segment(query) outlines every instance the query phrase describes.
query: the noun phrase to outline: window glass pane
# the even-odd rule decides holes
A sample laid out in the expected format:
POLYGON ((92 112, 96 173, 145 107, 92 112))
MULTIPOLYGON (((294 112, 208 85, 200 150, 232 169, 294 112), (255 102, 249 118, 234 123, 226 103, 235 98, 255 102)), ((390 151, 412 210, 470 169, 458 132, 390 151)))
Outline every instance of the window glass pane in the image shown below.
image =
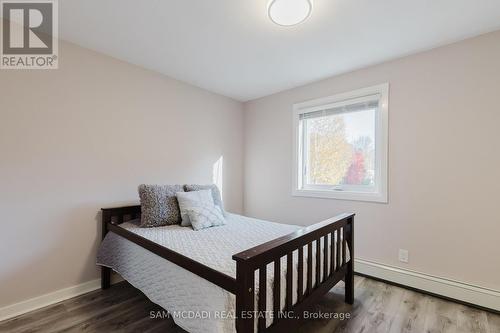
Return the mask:
POLYGON ((302 120, 304 139, 304 146, 305 182, 310 185, 358 185, 375 186, 375 141, 376 109, 366 109, 362 111, 347 112, 306 119, 302 120))

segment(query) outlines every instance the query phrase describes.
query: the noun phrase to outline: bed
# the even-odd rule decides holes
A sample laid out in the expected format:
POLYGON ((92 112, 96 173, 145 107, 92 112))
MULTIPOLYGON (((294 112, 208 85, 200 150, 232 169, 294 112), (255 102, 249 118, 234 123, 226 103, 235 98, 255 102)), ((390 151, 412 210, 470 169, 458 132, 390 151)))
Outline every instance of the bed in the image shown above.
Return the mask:
POLYGON ((326 293, 340 280, 345 280, 345 302, 353 304, 353 214, 344 214, 304 228, 254 219, 234 214, 228 214, 226 225, 198 231, 176 225, 151 228, 140 228, 135 221, 140 215, 140 206, 123 207, 103 209, 103 240, 97 256, 97 264, 101 266, 101 281, 103 289, 110 288, 110 270, 115 271, 154 302, 169 312, 178 326, 190 332, 289 332, 302 314, 313 306, 319 297, 326 293))

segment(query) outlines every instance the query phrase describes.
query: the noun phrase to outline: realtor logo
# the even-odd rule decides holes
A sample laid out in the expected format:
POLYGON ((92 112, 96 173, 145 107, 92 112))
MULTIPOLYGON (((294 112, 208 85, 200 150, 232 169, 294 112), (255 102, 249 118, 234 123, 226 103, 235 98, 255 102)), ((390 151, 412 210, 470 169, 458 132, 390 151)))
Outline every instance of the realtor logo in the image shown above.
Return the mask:
POLYGON ((0 68, 5 69, 56 69, 58 66, 58 44, 57 5, 56 0, 43 0, 21 1, 1 0, 2 24, 2 34, 1 57, 0 68))

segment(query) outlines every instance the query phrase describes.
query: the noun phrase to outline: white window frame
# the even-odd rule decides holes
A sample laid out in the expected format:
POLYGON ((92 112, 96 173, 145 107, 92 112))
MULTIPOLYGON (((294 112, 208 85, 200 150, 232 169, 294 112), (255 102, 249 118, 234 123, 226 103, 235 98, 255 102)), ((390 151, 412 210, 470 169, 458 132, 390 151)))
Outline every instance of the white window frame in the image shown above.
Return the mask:
POLYGON ((356 90, 327 97, 299 103, 293 105, 293 153, 292 168, 293 166, 292 192, 292 196, 324 198, 385 203, 388 203, 388 135, 389 83, 378 85, 356 90), (302 186, 303 170, 302 164, 303 162, 302 141, 302 136, 300 122, 300 115, 306 113, 312 112, 346 104, 350 104, 354 101, 371 95, 379 95, 379 108, 377 113, 375 133, 375 147, 376 185, 372 191, 366 191, 366 187, 346 186, 330 186, 326 185, 302 186))

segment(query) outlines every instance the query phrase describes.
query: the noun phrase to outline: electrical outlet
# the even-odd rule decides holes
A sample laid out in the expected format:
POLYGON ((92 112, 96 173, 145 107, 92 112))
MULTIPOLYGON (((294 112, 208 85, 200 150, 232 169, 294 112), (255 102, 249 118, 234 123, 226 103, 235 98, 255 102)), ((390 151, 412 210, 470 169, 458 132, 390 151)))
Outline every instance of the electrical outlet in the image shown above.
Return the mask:
POLYGON ((406 263, 408 263, 409 258, 409 254, 408 250, 400 249, 399 250, 399 261, 406 263))

